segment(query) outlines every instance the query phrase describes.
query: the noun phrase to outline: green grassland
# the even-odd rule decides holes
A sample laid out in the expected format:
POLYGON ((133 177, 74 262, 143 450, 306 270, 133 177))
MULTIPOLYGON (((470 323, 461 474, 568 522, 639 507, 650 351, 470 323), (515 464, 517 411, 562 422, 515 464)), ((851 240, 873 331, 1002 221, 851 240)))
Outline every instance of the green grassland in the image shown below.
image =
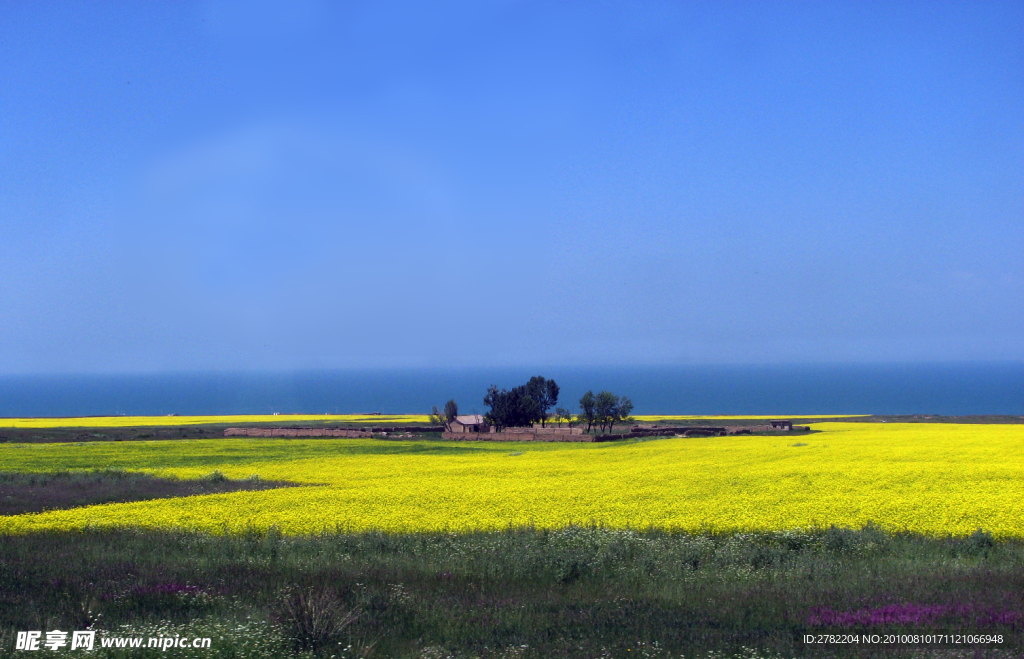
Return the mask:
MULTIPOLYGON (((972 631, 1003 636, 1001 644, 949 646, 961 656, 1014 657, 1022 653, 1020 613, 1024 588, 1024 544, 995 541, 984 533, 956 540, 884 533, 876 529, 716 535, 569 528, 555 531, 525 529, 471 534, 336 534, 285 537, 275 532, 220 536, 182 532, 102 531, 0 536, 0 646, 9 649, 13 632, 20 629, 81 629, 88 626, 111 633, 153 635, 158 626, 187 636, 214 636, 213 648, 184 657, 521 657, 821 657, 921 656, 935 645, 814 647, 803 644, 804 634, 972 631), (864 621, 888 613, 895 619, 884 625, 864 621)), ((120 656, 147 656, 123 650, 120 656)))

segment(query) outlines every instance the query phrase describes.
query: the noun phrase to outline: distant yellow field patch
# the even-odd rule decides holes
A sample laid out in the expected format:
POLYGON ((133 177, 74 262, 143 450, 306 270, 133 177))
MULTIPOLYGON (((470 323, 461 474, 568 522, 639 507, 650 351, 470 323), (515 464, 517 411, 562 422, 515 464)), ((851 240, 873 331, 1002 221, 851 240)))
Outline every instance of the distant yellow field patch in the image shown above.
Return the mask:
POLYGON ((818 415, 780 414, 778 415, 636 415, 631 417, 637 421, 644 422, 663 420, 714 420, 718 419, 727 420, 731 419, 756 420, 795 419, 840 419, 873 416, 869 414, 844 414, 818 415))
POLYGON ((0 518, 0 533, 126 526, 195 529, 218 533, 275 527, 292 534, 339 530, 428 531, 471 531, 531 525, 550 529, 576 524, 697 531, 750 531, 876 524, 893 531, 965 535, 983 527, 998 537, 1024 537, 1024 425, 968 424, 822 423, 811 426, 819 433, 796 436, 731 436, 592 444, 389 441, 366 439, 233 439, 65 444, 0 444, 0 463, 4 469, 34 472, 73 469, 120 468, 193 479, 217 469, 233 479, 251 476, 307 484, 302 487, 103 505, 0 518))
MULTIPOLYGON (((314 422, 360 423, 384 425, 395 423, 429 423, 429 415, 360 415, 354 414, 326 415, 281 414, 277 415, 170 416, 117 416, 95 417, 27 418, 0 418, 0 428, 79 428, 169 426, 214 424, 278 423, 314 422)), ((747 415, 719 416, 695 415, 640 415, 633 417, 636 421, 722 419, 823 419, 865 417, 871 415, 773 415, 769 416, 747 415)))
POLYGON ((285 423, 319 421, 346 423, 388 424, 393 423, 427 423, 429 419, 427 415, 315 415, 281 414, 277 415, 178 416, 125 416, 50 418, 0 418, 0 428, 79 428, 151 426, 172 426, 189 425, 262 423, 266 422, 285 423))

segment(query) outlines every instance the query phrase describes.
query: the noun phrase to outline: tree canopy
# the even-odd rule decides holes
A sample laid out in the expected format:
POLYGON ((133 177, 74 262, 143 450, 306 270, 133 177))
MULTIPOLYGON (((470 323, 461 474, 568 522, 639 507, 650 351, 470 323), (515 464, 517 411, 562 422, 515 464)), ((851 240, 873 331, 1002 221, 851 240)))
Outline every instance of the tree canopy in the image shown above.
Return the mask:
POLYGON ((451 431, 451 425, 458 413, 458 407, 457 403, 454 399, 450 399, 444 406, 443 411, 439 410, 437 406, 433 406, 430 415, 430 422, 434 425, 442 425, 446 431, 451 431))
POLYGON ((559 392, 559 387, 554 380, 547 380, 541 376, 533 376, 526 385, 528 394, 537 403, 539 410, 539 419, 543 427, 545 425, 548 414, 548 410, 557 405, 559 392))
POLYGON ((589 432, 596 418, 595 411, 595 398, 592 391, 588 391, 580 398, 580 407, 579 422, 587 424, 586 432, 589 432))
POLYGON ((586 423, 588 432, 594 424, 598 425, 602 432, 613 430, 615 423, 622 422, 628 420, 633 408, 633 403, 628 397, 615 395, 609 391, 605 390, 595 395, 592 391, 588 391, 580 398, 580 413, 577 417, 581 423, 586 423))
POLYGON ((495 385, 490 385, 483 402, 491 409, 486 415, 487 421, 499 429, 505 427, 526 427, 538 422, 545 423, 549 409, 558 403, 559 386, 552 380, 548 380, 541 376, 534 376, 526 384, 515 387, 510 390, 500 389, 495 385))

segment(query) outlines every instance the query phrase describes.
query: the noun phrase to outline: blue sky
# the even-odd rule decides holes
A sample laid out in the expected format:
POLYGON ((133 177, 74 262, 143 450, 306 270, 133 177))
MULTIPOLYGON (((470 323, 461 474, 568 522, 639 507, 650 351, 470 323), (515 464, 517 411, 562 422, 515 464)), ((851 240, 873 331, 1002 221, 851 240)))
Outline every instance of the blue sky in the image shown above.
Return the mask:
POLYGON ((269 369, 442 365, 890 362, 1024 359, 1024 4, 991 2, 665 3, 307 3, 2 3, 0 17, 0 373, 269 369))

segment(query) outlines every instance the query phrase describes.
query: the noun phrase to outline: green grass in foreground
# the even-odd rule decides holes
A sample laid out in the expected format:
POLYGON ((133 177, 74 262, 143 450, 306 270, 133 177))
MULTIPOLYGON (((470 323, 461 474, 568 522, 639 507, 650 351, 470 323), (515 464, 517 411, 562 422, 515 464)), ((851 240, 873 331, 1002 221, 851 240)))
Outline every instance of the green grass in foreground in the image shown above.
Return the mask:
MULTIPOLYGON (((878 656, 1017 657, 1024 653, 1024 542, 994 541, 984 533, 960 539, 887 534, 870 527, 859 531, 836 529, 815 533, 787 532, 746 535, 698 535, 574 528, 559 531, 521 530, 467 534, 362 534, 283 537, 275 532, 223 537, 181 532, 97 531, 0 536, 0 655, 29 656, 11 651, 16 630, 93 628, 119 634, 212 636, 211 650, 130 650, 119 656, 274 657, 518 657, 731 657, 878 656), (805 646, 801 638, 808 633, 940 632, 1002 634, 1000 646, 805 646)), ((116 652, 99 650, 89 656, 110 656, 116 652)))
POLYGON ((242 480, 229 480, 219 471, 212 472, 203 478, 190 480, 159 478, 150 474, 117 470, 100 470, 96 471, 69 471, 42 473, 0 472, 0 516, 15 515, 84 506, 242 491, 255 491, 290 486, 287 482, 263 481, 256 476, 242 480))

